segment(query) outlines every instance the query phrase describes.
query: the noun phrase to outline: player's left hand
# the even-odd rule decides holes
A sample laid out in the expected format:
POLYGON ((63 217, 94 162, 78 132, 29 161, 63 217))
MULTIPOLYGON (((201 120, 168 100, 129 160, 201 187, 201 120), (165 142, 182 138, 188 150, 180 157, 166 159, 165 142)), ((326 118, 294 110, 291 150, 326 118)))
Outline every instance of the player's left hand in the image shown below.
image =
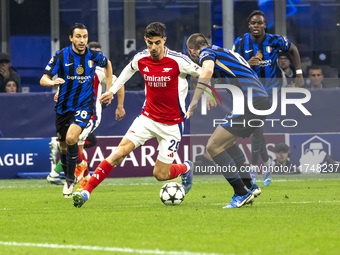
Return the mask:
POLYGON ((120 121, 121 120, 125 117, 126 113, 124 108, 122 107, 117 107, 115 114, 115 119, 120 121))
POLYGON ((216 107, 217 106, 214 101, 211 97, 207 97, 206 100, 206 105, 208 110, 210 110, 216 107))
POLYGON ((303 76, 302 74, 298 74, 296 78, 295 79, 295 86, 298 87, 302 87, 304 85, 304 81, 303 76))
POLYGON ((107 105, 111 104, 111 100, 112 101, 114 97, 113 96, 113 92, 109 91, 101 95, 100 99, 100 103, 102 104, 105 103, 107 105))

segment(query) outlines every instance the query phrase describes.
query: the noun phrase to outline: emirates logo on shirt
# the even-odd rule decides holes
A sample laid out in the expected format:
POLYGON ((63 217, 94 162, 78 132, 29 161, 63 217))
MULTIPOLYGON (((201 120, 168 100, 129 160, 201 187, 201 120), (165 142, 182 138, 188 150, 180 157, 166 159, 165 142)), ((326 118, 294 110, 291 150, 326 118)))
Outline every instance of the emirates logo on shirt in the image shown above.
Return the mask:
POLYGON ((156 75, 149 76, 146 74, 144 74, 144 79, 149 87, 166 87, 167 83, 171 81, 171 77, 169 76, 154 76, 156 75))

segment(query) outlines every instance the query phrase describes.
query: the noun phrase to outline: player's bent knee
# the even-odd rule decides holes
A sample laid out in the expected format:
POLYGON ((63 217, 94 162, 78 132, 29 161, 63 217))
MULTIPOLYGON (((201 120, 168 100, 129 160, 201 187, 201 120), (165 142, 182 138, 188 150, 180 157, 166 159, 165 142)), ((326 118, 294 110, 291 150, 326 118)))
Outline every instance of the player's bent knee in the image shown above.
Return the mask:
POLYGON ((216 155, 216 145, 215 147, 214 142, 209 139, 208 143, 207 144, 206 149, 210 155, 216 155))
POLYGON ((78 141, 78 139, 76 138, 70 137, 66 137, 66 144, 69 145, 73 145, 77 143, 78 141))

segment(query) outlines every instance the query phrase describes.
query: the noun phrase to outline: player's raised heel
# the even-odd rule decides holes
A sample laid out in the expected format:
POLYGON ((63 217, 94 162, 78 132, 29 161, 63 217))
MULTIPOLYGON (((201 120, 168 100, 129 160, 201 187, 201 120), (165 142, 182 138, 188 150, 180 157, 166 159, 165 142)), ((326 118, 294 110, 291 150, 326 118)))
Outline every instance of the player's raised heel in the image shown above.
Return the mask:
POLYGON ((261 192, 262 192, 260 188, 257 184, 254 183, 250 189, 252 192, 255 198, 259 196, 260 194, 261 196, 261 192))
POLYGON ((89 198, 88 193, 86 192, 81 192, 83 193, 78 192, 74 192, 73 195, 73 206, 78 207, 76 208, 80 208, 89 198))
POLYGON ((76 176, 74 176, 74 180, 73 182, 67 181, 65 182, 63 190, 63 194, 64 198, 72 198, 72 194, 74 189, 74 187, 76 180, 76 176))
POLYGON ((181 176, 182 180, 182 185, 185 191, 185 194, 187 194, 190 190, 192 188, 193 180, 193 176, 194 166, 193 162, 189 161, 186 161, 186 163, 191 167, 181 176))
POLYGON ((232 198, 232 201, 226 206, 222 208, 224 209, 238 208, 246 204, 251 203, 254 199, 254 195, 253 195, 251 190, 249 189, 247 194, 243 196, 239 196, 235 194, 234 195, 232 198))
POLYGON ((65 182, 63 190, 63 194, 64 198, 72 198, 72 195, 74 187, 74 183, 69 184, 66 182, 65 182))

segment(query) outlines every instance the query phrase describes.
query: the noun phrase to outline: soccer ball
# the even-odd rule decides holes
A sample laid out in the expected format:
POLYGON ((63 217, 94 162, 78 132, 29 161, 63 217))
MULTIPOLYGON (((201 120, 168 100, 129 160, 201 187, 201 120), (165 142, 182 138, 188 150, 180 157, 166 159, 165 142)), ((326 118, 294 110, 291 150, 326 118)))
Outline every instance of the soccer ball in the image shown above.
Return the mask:
POLYGON ((160 191, 160 198, 162 202, 166 205, 177 205, 181 204, 184 199, 185 195, 185 192, 183 186, 175 182, 170 182, 165 184, 164 184, 160 191))

